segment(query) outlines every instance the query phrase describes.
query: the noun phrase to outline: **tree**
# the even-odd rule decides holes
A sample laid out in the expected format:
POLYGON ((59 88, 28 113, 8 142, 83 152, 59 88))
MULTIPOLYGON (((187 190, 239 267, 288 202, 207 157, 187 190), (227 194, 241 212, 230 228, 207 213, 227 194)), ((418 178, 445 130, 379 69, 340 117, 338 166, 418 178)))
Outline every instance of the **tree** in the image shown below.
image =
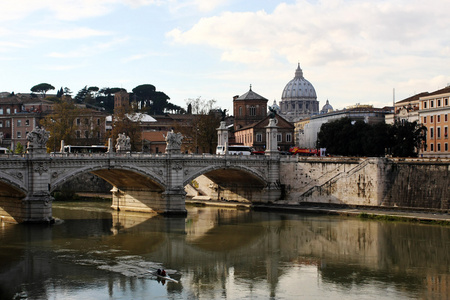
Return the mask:
POLYGON ((69 89, 71 88, 65 87, 64 90, 64 95, 66 96, 70 96, 72 93, 73 92, 69 89))
POLYGON ((74 100, 78 103, 82 103, 86 100, 85 99, 89 92, 87 88, 87 86, 86 86, 80 90, 74 98, 74 100))
POLYGON ((95 98, 96 105, 105 109, 106 112, 113 113, 114 109, 114 93, 116 93, 123 89, 119 88, 106 88, 106 87, 101 89, 97 92, 97 96, 95 98))
POLYGON ((30 90, 35 93, 42 93, 43 97, 45 98, 47 91, 56 89, 51 85, 47 83, 40 83, 40 84, 33 86, 30 90))
POLYGON ((80 115, 80 111, 74 104, 72 100, 63 100, 58 103, 54 105, 52 114, 46 116, 41 122, 43 127, 50 132, 50 138, 47 143, 47 147, 48 151, 59 150, 59 144, 61 140, 65 140, 65 144, 70 145, 74 143, 76 137, 75 126, 75 119, 80 115))
POLYGON ((175 111, 179 112, 184 111, 181 107, 168 102, 170 98, 164 93, 156 90, 155 86, 148 84, 144 84, 136 87, 132 90, 133 94, 134 101, 138 104, 137 107, 146 112, 150 114, 162 114, 168 111, 175 111))
POLYGON ((221 119, 221 113, 218 113, 219 110, 215 107, 216 101, 214 100, 205 100, 200 97, 186 100, 188 106, 192 107, 193 116, 192 119, 192 126, 182 126, 175 128, 185 136, 185 141, 186 146, 190 152, 195 153, 201 152, 202 153, 214 153, 217 145, 217 128, 219 127, 221 119))
POLYGON ((328 153, 335 155, 352 156, 384 156, 386 147, 388 146, 389 141, 388 137, 389 131, 389 126, 385 124, 380 124, 370 125, 360 120, 354 121, 347 117, 323 124, 318 134, 317 147, 320 148, 326 148, 328 153))
POLYGON ((405 121, 400 121, 396 120, 394 124, 391 128, 391 135, 390 151, 393 157, 417 157, 422 145, 426 142, 426 134, 427 128, 424 126, 417 123, 417 121, 411 122, 405 121))
POLYGON ((57 98, 61 98, 64 94, 63 88, 61 87, 58 91, 56 95, 57 98))
POLYGON ((25 151, 24 147, 19 141, 16 145, 16 147, 14 151, 15 154, 23 154, 25 151))

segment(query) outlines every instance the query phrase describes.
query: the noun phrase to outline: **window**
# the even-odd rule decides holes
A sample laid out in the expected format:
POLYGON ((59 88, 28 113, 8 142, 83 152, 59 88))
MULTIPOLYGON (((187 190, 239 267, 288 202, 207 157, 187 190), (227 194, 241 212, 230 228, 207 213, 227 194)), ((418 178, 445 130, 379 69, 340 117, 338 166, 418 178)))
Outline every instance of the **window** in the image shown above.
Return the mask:
POLYGON ((432 101, 434 100, 430 101, 430 108, 433 108, 434 106, 434 101, 432 101))
POLYGON ((427 107, 427 102, 424 101, 423 104, 423 108, 426 109, 427 107))
POLYGON ((17 108, 14 108, 14 113, 17 113, 17 108))
POLYGON ((281 133, 277 133, 277 142, 282 142, 282 134, 281 133))
POLYGON ((441 150, 441 145, 439 142, 437 145, 437 151, 440 152, 441 150))
POLYGON ((430 116, 430 123, 433 123, 434 119, 434 116, 430 116))
POLYGON ((291 142, 292 141, 292 137, 291 133, 287 133, 286 136, 286 142, 291 142))
POLYGON ((441 128, 439 127, 437 127, 437 138, 440 139, 441 137, 441 128))
POLYGON ((434 145, 432 142, 430 145, 430 151, 433 152, 434 150, 434 145))
POLYGON ((256 136, 256 142, 262 142, 262 133, 257 133, 256 136))
POLYGON ((21 125, 21 120, 17 120, 17 126, 20 127, 21 125))
POLYGON ((242 116, 242 106, 240 106, 239 109, 239 116, 242 116))
POLYGON ((5 127, 9 128, 10 126, 11 128, 10 120, 6 120, 5 123, 5 127))
POLYGON ((9 108, 6 109, 6 114, 10 114, 11 113, 11 109, 9 108))
POLYGON ((447 106, 448 106, 448 98, 445 98, 444 101, 444 105, 447 106))
POLYGON ((444 138, 448 138, 448 128, 446 125, 444 128, 444 138))
POLYGON ((0 114, 1 114, 5 113, 3 112, 3 108, 0 108, 0 114))
POLYGON ((89 138, 89 132, 87 131, 84 132, 84 137, 87 138, 89 138))
POLYGON ((441 100, 439 100, 441 99, 437 100, 437 107, 440 107, 441 105, 441 100))
POLYGON ((447 122, 448 120, 448 116, 446 113, 444 116, 444 121, 447 122))
POLYGON ((85 125, 89 125, 89 119, 85 118, 85 125))
POLYGON ((28 126, 30 125, 30 123, 28 119, 26 120, 25 121, 25 125, 28 126))
POLYGON ((255 106, 251 106, 249 109, 249 115, 252 116, 256 116, 256 110, 255 106))
POLYGON ((434 138, 434 128, 430 128, 430 138, 434 138))
POLYGON ((97 125, 100 125, 100 119, 98 117, 97 121, 97 125))
POLYGON ((78 117, 76 120, 76 125, 80 125, 81 123, 80 119, 78 117))
POLYGON ((4 127, 3 126, 3 121, 0 121, 0 128, 4 127))
POLYGON ((17 138, 21 138, 21 133, 19 130, 17 133, 17 138))
POLYGON ((76 137, 79 138, 81 137, 81 133, 78 129, 76 132, 76 137))
POLYGON ((447 152, 448 152, 448 143, 445 143, 444 146, 444 151, 447 152))
POLYGON ((440 123, 440 115, 437 115, 437 122, 440 123))
POLYGON ((427 123, 427 117, 425 117, 427 116, 423 117, 423 122, 424 124, 427 123))

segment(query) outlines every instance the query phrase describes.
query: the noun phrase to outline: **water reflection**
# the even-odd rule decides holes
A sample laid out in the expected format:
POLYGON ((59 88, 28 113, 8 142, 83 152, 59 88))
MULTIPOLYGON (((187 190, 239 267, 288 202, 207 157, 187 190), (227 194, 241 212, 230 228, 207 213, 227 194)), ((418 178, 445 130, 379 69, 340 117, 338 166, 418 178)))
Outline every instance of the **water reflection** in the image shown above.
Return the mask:
POLYGON ((54 205, 54 215, 64 221, 54 226, 3 225, 0 230, 0 299, 9 299, 23 295, 31 299, 66 298, 131 299, 169 297, 173 299, 234 299, 249 298, 320 299, 360 299, 362 295, 379 299, 446 299, 449 287, 450 245, 450 228, 446 227, 399 223, 390 223, 335 217, 256 212, 242 210, 189 207, 187 218, 167 218, 155 215, 110 211, 107 203, 66 203, 54 205), (158 281, 149 271, 162 267, 180 283, 158 281))

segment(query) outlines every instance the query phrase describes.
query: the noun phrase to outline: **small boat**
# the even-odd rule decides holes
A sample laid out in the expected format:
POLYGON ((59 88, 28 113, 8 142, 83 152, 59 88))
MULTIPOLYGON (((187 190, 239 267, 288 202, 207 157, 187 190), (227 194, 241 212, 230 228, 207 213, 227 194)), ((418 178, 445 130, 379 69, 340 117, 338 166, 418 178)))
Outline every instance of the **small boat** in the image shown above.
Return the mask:
POLYGON ((159 274, 155 271, 147 271, 150 273, 154 275, 160 279, 163 280, 171 281, 177 283, 178 283, 178 281, 172 278, 168 275, 167 274, 164 276, 159 274))

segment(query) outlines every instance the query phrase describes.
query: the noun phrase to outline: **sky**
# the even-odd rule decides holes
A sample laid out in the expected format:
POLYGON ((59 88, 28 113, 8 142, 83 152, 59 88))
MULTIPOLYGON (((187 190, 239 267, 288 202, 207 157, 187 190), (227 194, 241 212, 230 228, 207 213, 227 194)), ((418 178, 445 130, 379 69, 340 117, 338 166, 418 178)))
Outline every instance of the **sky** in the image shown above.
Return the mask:
POLYGON ((215 100, 218 107, 231 110, 233 96, 245 94, 251 86, 253 91, 268 99, 270 104, 280 101, 283 88, 294 77, 298 62, 307 80, 314 86, 321 108, 328 99, 335 110, 359 103, 383 107, 421 92, 432 92, 450 84, 450 0, 300 0, 296 1, 250 0, 36 0, 2 0, 0 6, 0 92, 29 93, 31 87, 40 83, 49 83, 56 88, 67 87, 75 94, 85 86, 110 87, 121 87, 129 91, 140 84, 151 84, 169 96, 172 103, 186 108, 186 99, 215 100))

